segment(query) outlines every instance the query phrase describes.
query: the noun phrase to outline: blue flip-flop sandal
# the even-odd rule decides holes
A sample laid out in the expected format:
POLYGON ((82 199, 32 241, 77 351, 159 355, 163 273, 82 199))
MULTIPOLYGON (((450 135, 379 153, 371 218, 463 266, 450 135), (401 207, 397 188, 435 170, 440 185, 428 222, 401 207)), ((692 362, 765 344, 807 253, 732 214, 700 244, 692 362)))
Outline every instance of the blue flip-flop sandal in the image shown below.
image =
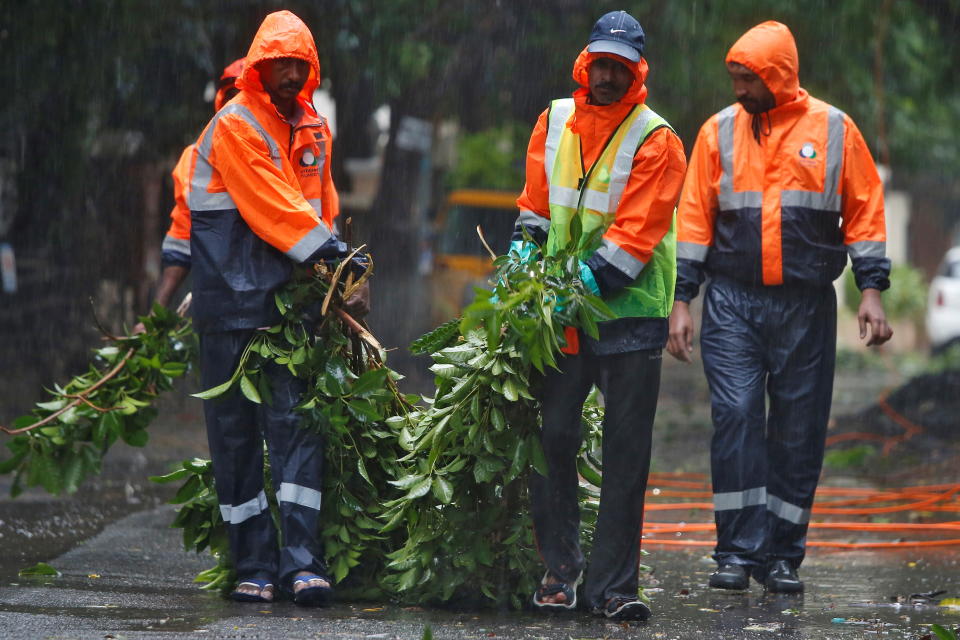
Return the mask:
POLYGON ((314 574, 307 574, 294 579, 291 586, 293 593, 293 598, 295 603, 302 606, 324 606, 333 595, 333 589, 330 585, 330 579, 325 576, 314 574), (297 584, 308 584, 312 580, 318 579, 327 582, 326 586, 305 587, 297 591, 295 588, 297 584))
POLYGON ((273 585, 271 581, 267 579, 247 579, 238 582, 234 590, 229 596, 234 600, 240 602, 248 602, 273 603, 273 597, 269 598, 265 598, 262 594, 264 589, 270 587, 273 591, 273 585), (246 585, 258 588, 260 593, 256 594, 242 593, 239 588, 246 585))

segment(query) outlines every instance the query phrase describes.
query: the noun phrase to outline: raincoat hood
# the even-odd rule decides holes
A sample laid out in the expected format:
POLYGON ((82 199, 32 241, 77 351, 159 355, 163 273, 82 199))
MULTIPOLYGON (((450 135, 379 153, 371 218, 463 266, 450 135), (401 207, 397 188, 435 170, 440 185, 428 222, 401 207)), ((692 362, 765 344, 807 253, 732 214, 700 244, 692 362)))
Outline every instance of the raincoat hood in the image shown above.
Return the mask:
POLYGON ((582 87, 573 94, 575 98, 589 95, 589 84, 588 71, 591 64, 599 58, 604 57, 611 58, 623 64, 630 70, 634 77, 634 82, 619 102, 625 104, 635 104, 644 102, 648 92, 644 83, 648 72, 648 66, 645 58, 641 57, 639 61, 633 62, 618 55, 602 52, 594 53, 588 52, 584 47, 574 63, 572 78, 582 87))
POLYGON ((758 75, 773 95, 777 107, 792 101, 800 95, 799 74, 799 59, 794 37, 786 25, 775 21, 766 21, 750 29, 735 42, 728 53, 724 61, 738 63, 746 67, 758 75))
POLYGON ((267 15, 255 36, 246 57, 243 71, 236 84, 241 91, 266 94, 257 69, 258 64, 266 60, 285 58, 295 58, 306 61, 310 66, 310 74, 298 97, 298 101, 309 105, 321 78, 317 51, 312 33, 303 21, 291 12, 284 10, 267 15))
POLYGON ((214 107, 215 111, 219 111, 227 101, 226 94, 230 89, 236 87, 237 81, 243 70, 245 58, 240 58, 225 67, 219 80, 216 94, 214 100, 214 107))

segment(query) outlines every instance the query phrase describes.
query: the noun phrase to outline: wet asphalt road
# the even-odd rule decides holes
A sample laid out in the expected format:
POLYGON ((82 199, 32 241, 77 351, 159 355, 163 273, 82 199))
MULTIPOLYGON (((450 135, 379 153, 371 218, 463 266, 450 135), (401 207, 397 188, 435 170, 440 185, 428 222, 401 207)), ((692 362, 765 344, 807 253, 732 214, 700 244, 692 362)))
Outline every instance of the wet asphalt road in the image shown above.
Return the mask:
POLYGON ((434 638, 480 639, 491 638, 665 638, 814 638, 818 639, 919 638, 929 632, 923 625, 935 622, 945 626, 960 624, 960 616, 940 607, 896 604, 893 600, 914 593, 947 589, 950 596, 960 595, 960 569, 957 551, 921 552, 828 553, 814 549, 801 571, 809 586, 805 596, 773 596, 755 584, 744 593, 719 592, 705 586, 712 564, 702 551, 652 550, 646 561, 654 570, 647 580, 654 614, 648 623, 617 624, 595 619, 584 613, 545 616, 529 613, 456 612, 342 601, 326 609, 302 609, 286 601, 267 606, 234 603, 197 589, 190 579, 211 563, 209 557, 182 552, 177 531, 169 529, 173 508, 164 505, 128 515, 72 550, 47 560, 63 573, 57 578, 19 578, 8 567, 0 578, 0 638, 108 639, 113 638, 308 638, 420 639, 429 625, 434 638))
MULTIPOLYGON (((35 489, 14 500, 8 499, 9 476, 0 476, 0 639, 243 638, 422 639, 428 626, 433 638, 470 639, 503 638, 598 639, 602 638, 707 639, 919 639, 929 634, 928 623, 960 627, 960 609, 910 604, 909 594, 945 590, 943 597, 960 598, 960 546, 923 551, 831 552, 812 548, 800 572, 808 585, 805 596, 769 596, 755 582, 746 593, 711 590, 705 584, 713 566, 706 549, 684 550, 651 546, 644 562, 654 569, 643 581, 652 601, 653 617, 646 623, 614 624, 581 613, 556 615, 409 608, 388 604, 338 602, 325 610, 302 609, 286 601, 267 606, 234 603, 197 589, 191 578, 212 564, 210 557, 183 553, 178 531, 169 528, 174 509, 164 504, 174 489, 150 484, 146 476, 165 472, 174 461, 206 453, 199 403, 182 392, 165 400, 146 449, 116 445, 106 459, 103 474, 85 484, 76 496, 55 499, 35 489), (57 578, 18 578, 17 569, 45 560, 63 573, 57 578)), ((661 398, 653 469, 706 471, 709 422, 703 384, 688 384, 693 368, 665 367, 665 387, 673 392, 661 398)), ((956 464, 941 468, 927 468, 925 480, 905 467, 901 485, 956 479, 956 464)), ((870 398, 860 389, 857 398, 870 398)))

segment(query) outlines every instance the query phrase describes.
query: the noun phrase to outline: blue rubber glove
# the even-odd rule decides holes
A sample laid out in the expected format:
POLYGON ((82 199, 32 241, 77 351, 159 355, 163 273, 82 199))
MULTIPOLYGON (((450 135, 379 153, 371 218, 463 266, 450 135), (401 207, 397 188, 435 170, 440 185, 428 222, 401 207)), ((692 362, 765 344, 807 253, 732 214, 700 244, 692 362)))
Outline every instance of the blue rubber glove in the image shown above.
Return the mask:
POLYGON ((589 266, 581 260, 579 263, 579 277, 587 289, 589 291, 594 295, 599 296, 601 295, 600 290, 593 273, 589 266))
POLYGON ((536 244, 522 240, 512 240, 508 252, 517 254, 521 262, 525 264, 536 260, 539 252, 539 248, 536 244))

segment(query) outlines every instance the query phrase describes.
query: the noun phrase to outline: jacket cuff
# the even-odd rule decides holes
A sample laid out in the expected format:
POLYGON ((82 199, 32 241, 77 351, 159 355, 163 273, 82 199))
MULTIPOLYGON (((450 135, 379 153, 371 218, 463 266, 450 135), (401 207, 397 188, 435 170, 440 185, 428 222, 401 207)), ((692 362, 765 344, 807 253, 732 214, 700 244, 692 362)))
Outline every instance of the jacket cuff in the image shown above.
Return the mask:
POLYGON ((891 266, 891 261, 887 258, 858 257, 852 259, 852 266, 857 286, 860 291, 871 288, 883 291, 889 288, 890 284, 889 277, 891 266))
POLYGON ((191 256, 178 251, 170 250, 163 250, 161 258, 161 269, 170 266, 177 266, 184 267, 189 269, 191 266, 191 256))
POLYGON ((636 279, 630 277, 622 271, 608 262, 604 257, 594 253, 585 262, 586 266, 590 269, 601 295, 605 297, 610 295, 631 284, 636 279))
POLYGON ((705 277, 702 262, 679 258, 677 260, 677 276, 674 299, 684 302, 688 302, 697 296, 701 285, 705 277))
POLYGON ((333 235, 327 240, 304 260, 301 264, 311 264, 326 259, 346 257, 350 251, 346 244, 338 239, 336 235, 333 235))

